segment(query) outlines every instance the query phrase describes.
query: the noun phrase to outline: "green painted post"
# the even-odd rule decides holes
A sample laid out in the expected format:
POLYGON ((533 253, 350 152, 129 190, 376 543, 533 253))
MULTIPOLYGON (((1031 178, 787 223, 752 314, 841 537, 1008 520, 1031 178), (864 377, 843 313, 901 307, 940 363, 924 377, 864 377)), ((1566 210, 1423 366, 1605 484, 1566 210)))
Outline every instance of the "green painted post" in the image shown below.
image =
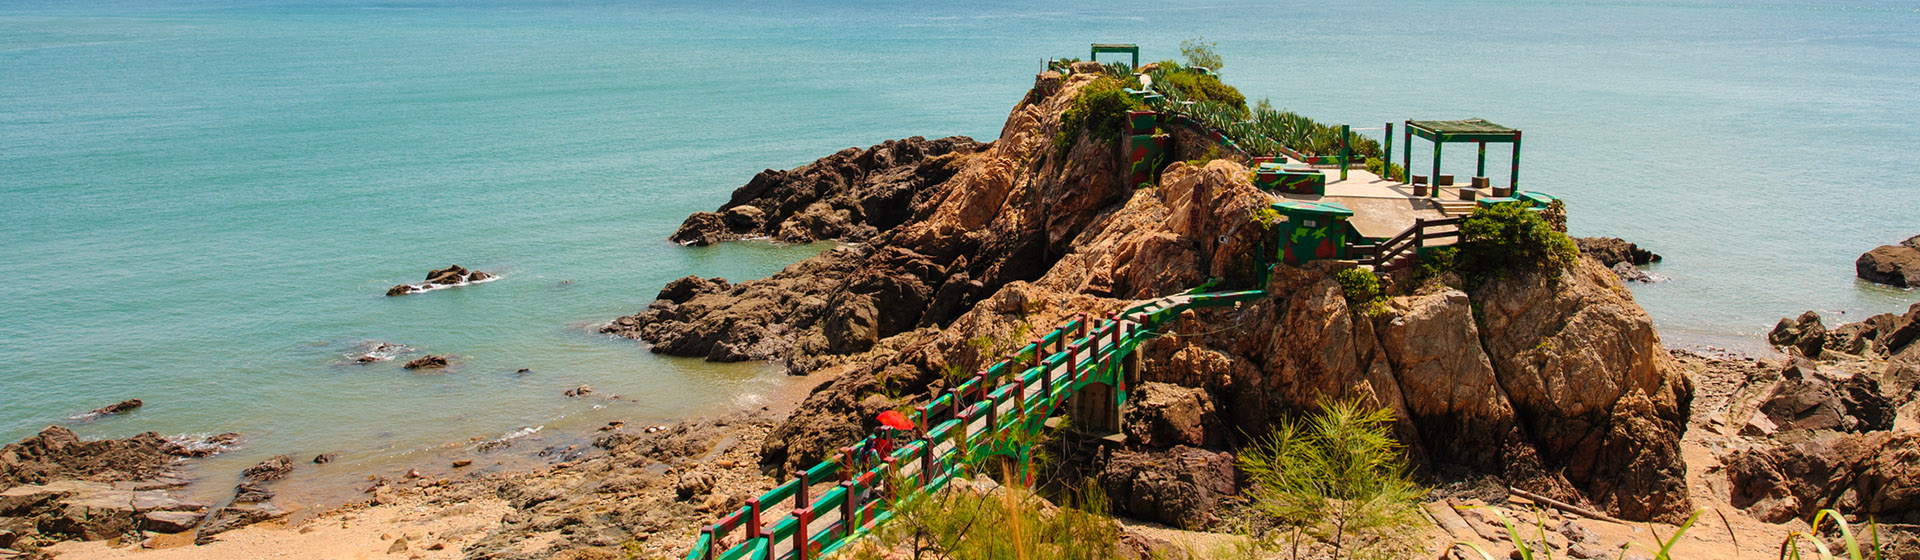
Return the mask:
POLYGON ((1384 162, 1382 167, 1382 171, 1385 175, 1384 179, 1391 180, 1395 179, 1392 172, 1392 161, 1391 157, 1392 147, 1392 138, 1394 134, 1394 128, 1392 123, 1388 121, 1385 125, 1383 157, 1384 162))
POLYGON ((1410 182, 1411 164, 1411 145, 1412 131, 1411 122, 1409 118, 1404 124, 1403 149, 1403 163, 1406 168, 1407 174, 1402 177, 1402 182, 1410 182))
POLYGON ((1478 143, 1478 160, 1475 177, 1485 177, 1486 142, 1482 141, 1478 143))
POLYGON ((1352 157, 1351 144, 1351 134, 1350 125, 1342 124, 1341 129, 1342 150, 1341 157, 1340 177, 1343 182, 1348 178, 1348 173, 1349 163, 1352 157))
POLYGON ((1430 179, 1432 187, 1429 192, 1435 198, 1439 197, 1439 180, 1441 167, 1442 149, 1444 145, 1444 140, 1436 139, 1432 142, 1434 147, 1432 169, 1430 179))
POLYGON ((1521 136, 1521 131, 1515 131, 1513 136, 1512 149, 1512 168, 1510 180, 1511 188, 1516 192, 1518 192, 1517 178, 1520 167, 1521 136))

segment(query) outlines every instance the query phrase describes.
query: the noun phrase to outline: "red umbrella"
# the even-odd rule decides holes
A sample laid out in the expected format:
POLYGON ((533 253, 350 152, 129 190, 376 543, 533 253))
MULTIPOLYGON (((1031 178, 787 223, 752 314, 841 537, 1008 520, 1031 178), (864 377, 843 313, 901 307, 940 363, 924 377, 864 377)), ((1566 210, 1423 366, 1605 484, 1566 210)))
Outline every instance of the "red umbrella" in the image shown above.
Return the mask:
POLYGON ((903 414, 897 411, 889 410, 879 414, 878 419, 882 424, 898 430, 907 431, 913 430, 916 426, 903 414))

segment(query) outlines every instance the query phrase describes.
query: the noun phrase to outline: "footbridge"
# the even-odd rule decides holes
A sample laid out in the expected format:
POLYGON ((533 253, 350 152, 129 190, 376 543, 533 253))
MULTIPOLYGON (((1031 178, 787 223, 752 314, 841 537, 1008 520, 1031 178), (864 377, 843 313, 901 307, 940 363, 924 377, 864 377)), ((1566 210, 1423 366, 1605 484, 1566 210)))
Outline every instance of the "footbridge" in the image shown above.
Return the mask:
POLYGON ((1076 417, 1117 429, 1120 411, 1126 403, 1134 353, 1187 309, 1233 305, 1265 297, 1263 290, 1206 293, 1202 289, 1142 302, 1101 319, 1080 315, 1030 343, 1005 360, 977 373, 907 415, 914 425, 912 441, 885 453, 876 453, 877 432, 838 450, 838 456, 816 464, 702 529, 687 558, 691 560, 804 560, 822 557, 845 547, 891 519, 890 505, 896 498, 940 491, 956 475, 995 457, 1029 458, 1034 437, 1050 418, 1068 409, 1076 417))

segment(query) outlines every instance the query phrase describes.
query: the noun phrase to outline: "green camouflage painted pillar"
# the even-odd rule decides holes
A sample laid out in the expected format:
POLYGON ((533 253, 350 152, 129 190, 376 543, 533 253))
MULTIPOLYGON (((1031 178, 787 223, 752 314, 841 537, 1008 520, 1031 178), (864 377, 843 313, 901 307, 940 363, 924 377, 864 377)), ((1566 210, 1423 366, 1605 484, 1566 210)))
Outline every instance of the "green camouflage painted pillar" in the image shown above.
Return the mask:
POLYGON ((1412 132, 1411 121, 1407 120, 1404 124, 1403 149, 1403 163, 1406 168, 1407 174, 1402 177, 1402 182, 1410 182, 1411 164, 1411 144, 1412 132))
POLYGON ((1351 134, 1350 125, 1344 124, 1341 127, 1341 133, 1342 147, 1340 167, 1340 177, 1342 181, 1346 180, 1348 176, 1349 163, 1352 157, 1351 144, 1351 134))
POLYGON ((1389 180, 1395 180, 1397 179, 1392 172, 1393 159, 1391 159, 1392 145, 1392 138, 1394 134, 1394 128, 1393 123, 1389 122, 1385 124, 1385 132, 1383 136, 1384 142, 1382 172, 1385 176, 1383 178, 1389 180))
POLYGON ((1478 142, 1478 155, 1476 171, 1475 177, 1485 177, 1486 149, 1486 141, 1478 142))
POLYGON ((1444 145, 1444 141, 1436 138, 1432 143, 1434 148, 1433 151, 1433 161, 1430 179, 1432 187, 1430 191, 1433 197, 1439 197, 1439 181, 1441 166, 1442 149, 1444 145))
POLYGON ((1510 179, 1510 186, 1518 193, 1517 177, 1520 167, 1521 135, 1521 131, 1515 131, 1513 136, 1512 149, 1512 167, 1510 179))

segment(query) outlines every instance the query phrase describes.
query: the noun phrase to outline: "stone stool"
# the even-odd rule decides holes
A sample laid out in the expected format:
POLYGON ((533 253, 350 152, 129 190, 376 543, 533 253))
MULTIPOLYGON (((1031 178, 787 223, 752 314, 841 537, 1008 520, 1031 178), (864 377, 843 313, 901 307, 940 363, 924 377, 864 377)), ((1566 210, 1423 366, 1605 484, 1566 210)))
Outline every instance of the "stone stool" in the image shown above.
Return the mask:
POLYGON ((1496 186, 1491 188, 1491 196, 1498 197, 1509 197, 1513 196, 1513 187, 1510 185, 1506 186, 1496 186))
POLYGON ((1449 174, 1436 175, 1434 183, 1436 187, 1441 186, 1452 186, 1454 183, 1454 175, 1449 174))
POLYGON ((1428 196, 1429 189, 1428 186, 1428 177, 1425 175, 1412 175, 1411 180, 1414 196, 1421 197, 1428 196))
POLYGON ((1478 193, 1478 189, 1471 187, 1464 187, 1459 189, 1459 200, 1464 201, 1474 201, 1478 193))

